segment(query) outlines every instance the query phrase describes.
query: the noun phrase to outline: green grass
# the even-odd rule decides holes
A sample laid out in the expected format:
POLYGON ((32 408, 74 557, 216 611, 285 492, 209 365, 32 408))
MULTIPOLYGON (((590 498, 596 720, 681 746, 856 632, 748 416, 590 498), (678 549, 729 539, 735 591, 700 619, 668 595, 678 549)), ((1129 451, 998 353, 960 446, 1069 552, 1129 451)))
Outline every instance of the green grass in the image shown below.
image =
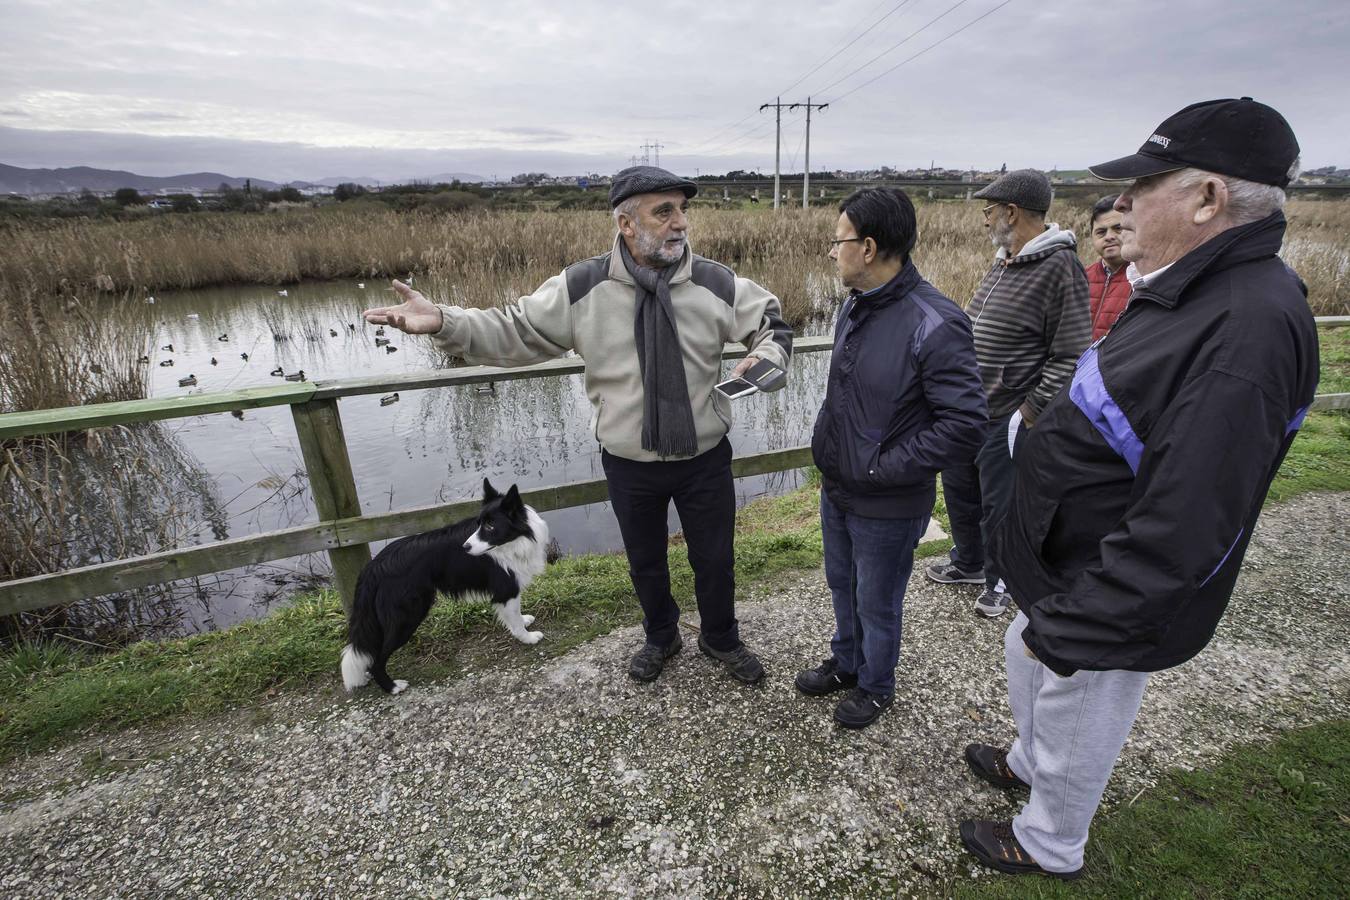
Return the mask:
MULTIPOLYGON (((111 731, 180 715, 209 714, 249 705, 287 688, 335 687, 337 654, 344 641, 344 615, 333 591, 299 598, 273 615, 223 631, 160 642, 143 642, 110 654, 84 653, 77 644, 23 644, 0 657, 0 760, 45 748, 90 731, 111 731)), ((554 565, 532 584, 523 601, 549 637, 534 649, 523 649, 495 627, 490 610, 482 604, 440 603, 398 659, 398 671, 419 682, 450 677, 475 664, 507 665, 563 652, 595 636, 641 620, 622 554, 569 557, 554 565)), ((788 570, 818 567, 822 558, 816 479, 791 494, 754 502, 739 513, 736 572, 742 590, 788 570)), ((1270 499, 1281 500, 1312 490, 1350 490, 1350 414, 1335 412, 1310 415, 1273 486, 1270 499)), ((692 606, 694 580, 678 538, 669 551, 673 593, 682 606, 692 606)), ((923 543, 915 555, 921 559, 947 552, 952 543, 945 540, 923 543)), ((940 494, 934 516, 946 530, 947 517, 940 494)))
POLYGON ((1320 362, 1320 378, 1317 392, 1321 394, 1344 393, 1350 392, 1350 326, 1336 328, 1319 328, 1320 362))
POLYGON ((1342 719, 1291 732, 1270 743, 1236 747, 1211 769, 1171 772, 1134 802, 1103 813, 1095 820, 1086 850, 1084 878, 1069 886, 1042 878, 997 876, 991 881, 953 883, 950 891, 959 897, 1069 898, 1210 897, 1350 897, 1350 728, 1350 720, 1342 719))
MULTIPOLYGON (((276 692, 292 688, 338 687, 337 655, 345 639, 345 619, 337 594, 326 591, 297 599, 271 615, 223 631, 158 642, 143 642, 110 654, 93 654, 61 642, 21 645, 0 657, 0 759, 41 750, 89 731, 107 731, 159 721, 176 715, 209 714, 252 704, 276 692)), ((528 589, 523 603, 549 637, 535 648, 523 648, 499 630, 487 605, 440 602, 398 659, 398 671, 418 681, 451 677, 473 664, 508 665, 561 653, 595 636, 641 620, 622 554, 568 557, 551 566, 528 589)), ((742 589, 786 570, 819 567, 822 557, 815 484, 790 494, 753 503, 739 513, 736 571, 742 589)), ((683 606, 693 606, 693 576, 678 537, 669 551, 673 593, 683 606)))

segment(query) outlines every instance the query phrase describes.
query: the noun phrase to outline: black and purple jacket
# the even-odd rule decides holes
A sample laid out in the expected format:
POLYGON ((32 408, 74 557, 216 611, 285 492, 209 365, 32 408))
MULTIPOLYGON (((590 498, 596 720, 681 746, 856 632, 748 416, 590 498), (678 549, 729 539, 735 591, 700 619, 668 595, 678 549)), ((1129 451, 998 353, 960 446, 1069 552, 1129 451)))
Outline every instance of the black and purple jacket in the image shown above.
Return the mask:
POLYGON ((993 552, 1014 599, 1030 621, 1023 640, 1042 662, 1062 676, 1079 669, 1153 671, 1178 665, 1198 653, 1211 639, 1231 595, 1246 548, 1269 487, 1314 397, 1319 367, 1316 329, 1301 281, 1277 256, 1287 223, 1281 212, 1229 230, 1187 254, 1132 297, 1128 309, 1108 334, 1083 353, 1068 389, 1057 395, 1018 446, 1012 507, 995 537, 993 552))

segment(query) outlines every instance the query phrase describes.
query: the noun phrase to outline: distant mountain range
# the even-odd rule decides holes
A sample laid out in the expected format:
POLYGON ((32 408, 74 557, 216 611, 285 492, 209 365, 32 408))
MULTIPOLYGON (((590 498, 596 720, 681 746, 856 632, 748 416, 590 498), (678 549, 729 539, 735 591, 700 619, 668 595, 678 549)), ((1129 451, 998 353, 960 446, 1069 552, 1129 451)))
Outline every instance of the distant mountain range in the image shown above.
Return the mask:
MULTIPOLYGON (((231 176, 213 172, 201 172, 161 177, 140 175, 126 171, 79 167, 51 169, 30 169, 0 164, 0 194, 12 193, 20 195, 70 193, 86 189, 96 192, 109 192, 128 187, 147 193, 178 190, 191 191, 212 191, 225 184, 233 188, 243 188, 247 180, 255 189, 274 190, 285 185, 264 179, 231 176)), ((302 189, 309 187, 333 187, 342 183, 357 183, 367 187, 392 183, 365 176, 337 176, 312 181, 294 181, 287 184, 302 189)), ((443 173, 429 176, 418 176, 406 180, 433 183, 458 181, 465 182, 481 182, 485 180, 482 176, 466 173, 443 173)))

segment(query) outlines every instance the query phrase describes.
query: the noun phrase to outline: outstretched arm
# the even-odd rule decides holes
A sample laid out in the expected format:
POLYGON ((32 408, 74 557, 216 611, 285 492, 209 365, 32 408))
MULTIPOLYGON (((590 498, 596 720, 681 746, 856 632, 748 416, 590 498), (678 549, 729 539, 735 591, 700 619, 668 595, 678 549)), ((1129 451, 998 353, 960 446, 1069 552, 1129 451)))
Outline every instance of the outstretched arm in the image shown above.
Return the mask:
POLYGON ((378 307, 366 310, 363 314, 366 321, 371 324, 382 325, 390 325, 409 334, 428 334, 438 332, 443 324, 443 318, 440 308, 403 282, 394 279, 392 288, 403 302, 393 306, 378 307))
POLYGON ((365 311, 365 319, 372 324, 389 324, 411 334, 430 334, 440 348, 473 364, 515 366, 531 364, 560 356, 572 348, 571 313, 565 278, 560 275, 548 280, 533 293, 502 309, 473 309, 435 304, 403 283, 395 281, 394 288, 405 302, 395 306, 375 308, 365 311))

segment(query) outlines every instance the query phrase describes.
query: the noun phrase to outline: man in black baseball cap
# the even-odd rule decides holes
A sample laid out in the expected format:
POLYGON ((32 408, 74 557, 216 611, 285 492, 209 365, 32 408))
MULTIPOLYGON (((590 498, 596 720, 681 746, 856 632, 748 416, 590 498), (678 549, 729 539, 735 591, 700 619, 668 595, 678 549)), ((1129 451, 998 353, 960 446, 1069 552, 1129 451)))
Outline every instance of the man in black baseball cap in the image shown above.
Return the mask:
POLYGON ((1080 874, 1086 837, 1105 785, 1137 715, 1150 672, 1177 666, 1200 652, 1212 638, 1228 602, 1267 491, 1313 400, 1318 374, 1318 339, 1301 280, 1277 256, 1285 230, 1284 189, 1297 173, 1298 145, 1287 122, 1272 108, 1245 98, 1189 105, 1154 129, 1137 153, 1090 168, 1100 178, 1128 180, 1114 207, 1122 214, 1122 255, 1132 263, 1133 290, 1127 309, 1111 330, 1082 355, 1069 386, 1051 401, 1017 450, 1012 506, 994 536, 994 555, 1020 611, 1005 636, 1005 665, 1017 736, 1010 749, 974 743, 964 753, 974 774, 1000 787, 1030 791, 1029 800, 1012 822, 973 820, 960 824, 962 841, 980 861, 1002 871, 1072 878, 1080 874))
MULTIPOLYGON (((617 232, 610 252, 572 265, 515 304, 496 310, 434 303, 401 282, 393 282, 402 304, 365 311, 366 321, 430 335, 442 350, 476 364, 511 366, 529 364, 574 351, 585 360, 585 388, 592 407, 591 424, 627 555, 634 589, 644 613, 646 640, 628 664, 632 679, 653 682, 682 644, 668 568, 668 507, 675 502, 691 563, 700 618, 698 646, 743 684, 763 678, 763 665, 741 640, 734 605, 735 495, 730 441, 731 401, 713 387, 722 380, 722 355, 726 342, 744 343, 750 354, 732 370, 738 376, 762 360, 787 371, 793 336, 775 295, 722 265, 693 254, 687 239, 689 201, 698 191, 696 183, 654 166, 635 166, 614 175, 609 196, 617 232)), ((777 390, 787 382, 779 378, 757 382, 763 390, 777 390)), ((527 625, 514 606, 513 634, 527 625)), ((529 631, 531 643, 543 636, 529 631)))

